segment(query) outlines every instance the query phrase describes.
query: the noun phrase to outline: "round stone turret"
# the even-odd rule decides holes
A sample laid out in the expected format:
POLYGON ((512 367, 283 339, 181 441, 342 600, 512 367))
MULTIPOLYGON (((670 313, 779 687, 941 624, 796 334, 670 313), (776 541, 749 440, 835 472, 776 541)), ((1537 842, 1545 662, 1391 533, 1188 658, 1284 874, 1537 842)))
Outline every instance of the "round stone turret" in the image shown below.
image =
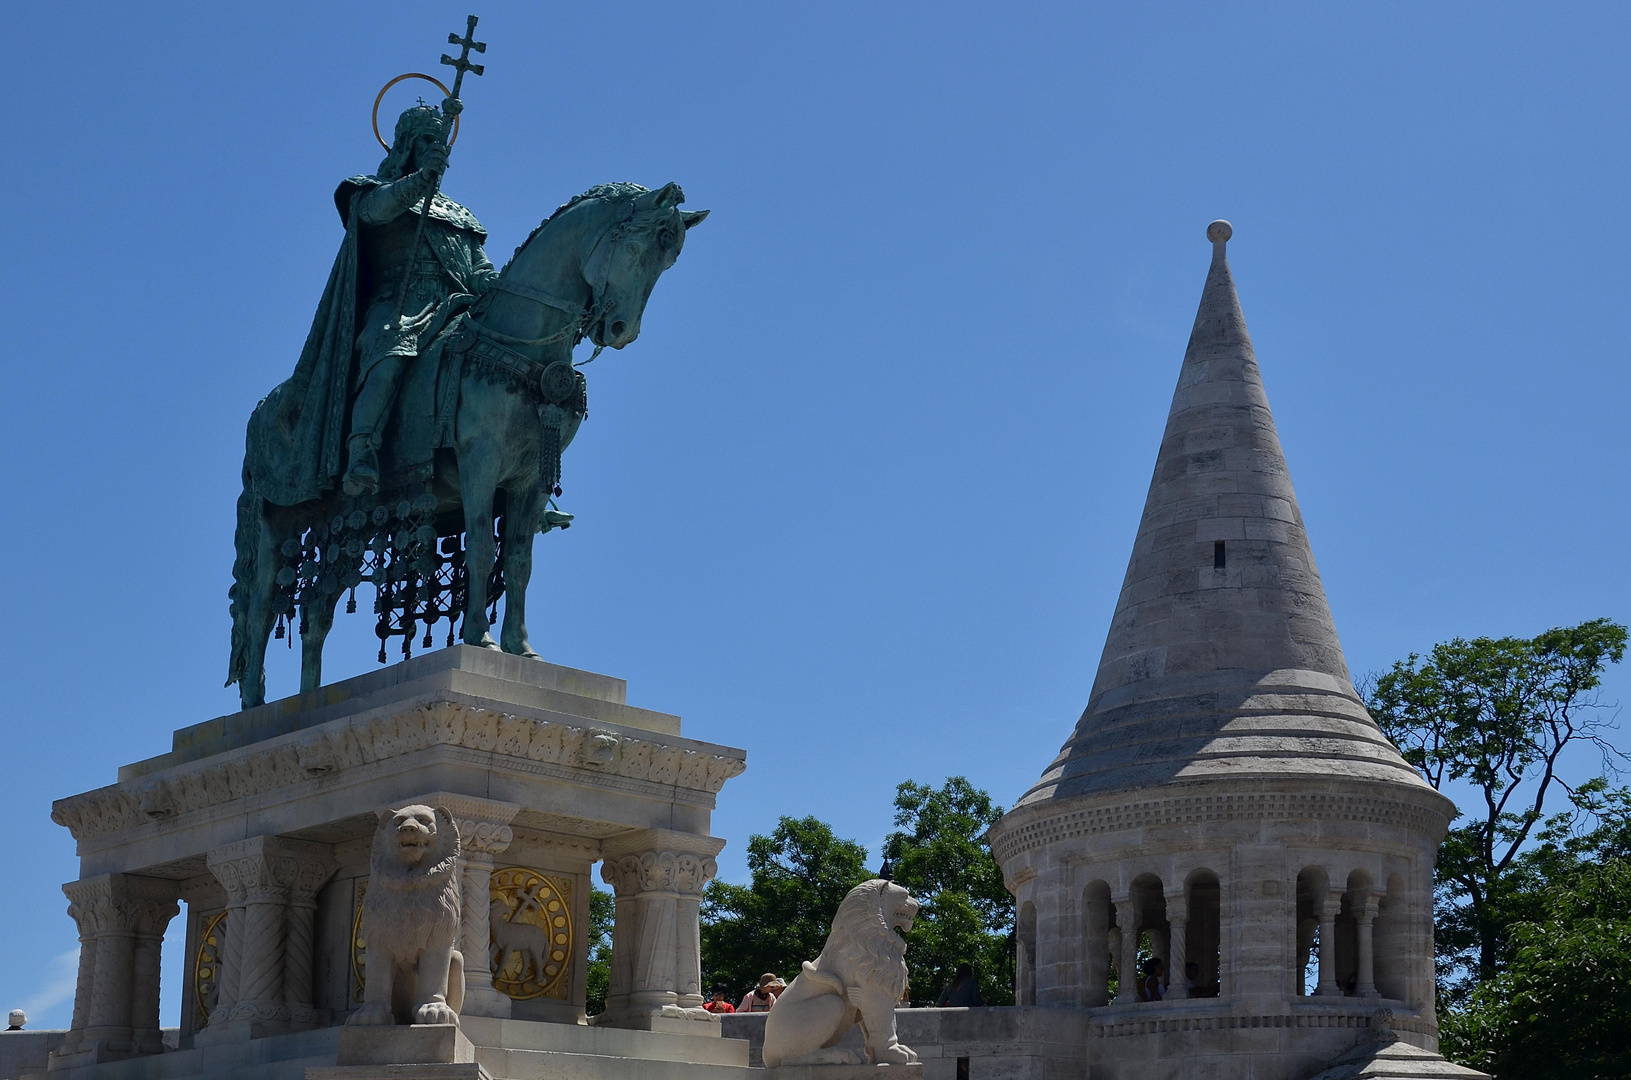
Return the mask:
POLYGON ((1138 1060, 1156 1071, 1126 1071, 1126 1076, 1167 1075, 1157 1063, 1174 1054, 1208 1076, 1301 1077, 1346 1049, 1378 1005, 1394 1010, 1394 1028, 1429 1051, 1437 1048, 1433 1011, 1432 866, 1454 807, 1411 770, 1369 716, 1351 681, 1293 490, 1228 264, 1229 222, 1208 226, 1214 255, 1176 389, 1141 522, 1086 709, 1054 762, 991 831, 992 847, 1018 903, 1018 986, 1021 1003, 1103 1009, 1098 1022, 1126 1053, 1104 1043, 1106 1075, 1123 1075, 1114 1062, 1138 1060), (1142 1047, 1132 1044, 1155 1030, 1168 1033, 1142 1047))

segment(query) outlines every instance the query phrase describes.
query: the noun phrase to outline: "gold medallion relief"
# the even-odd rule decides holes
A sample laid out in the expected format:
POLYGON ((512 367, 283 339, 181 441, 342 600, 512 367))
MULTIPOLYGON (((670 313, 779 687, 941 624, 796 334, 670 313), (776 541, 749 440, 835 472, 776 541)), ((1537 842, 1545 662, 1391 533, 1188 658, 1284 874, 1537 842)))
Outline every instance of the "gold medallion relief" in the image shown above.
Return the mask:
POLYGON ((492 873, 490 899, 491 964, 494 987, 514 999, 525 1000, 546 997, 567 999, 574 937, 571 916, 572 879, 546 876, 524 867, 508 867, 492 873))
POLYGON ((227 912, 222 911, 216 914, 202 917, 193 973, 195 1014, 193 1026, 194 1030, 202 1029, 208 1024, 209 1016, 218 999, 221 954, 224 947, 227 912))

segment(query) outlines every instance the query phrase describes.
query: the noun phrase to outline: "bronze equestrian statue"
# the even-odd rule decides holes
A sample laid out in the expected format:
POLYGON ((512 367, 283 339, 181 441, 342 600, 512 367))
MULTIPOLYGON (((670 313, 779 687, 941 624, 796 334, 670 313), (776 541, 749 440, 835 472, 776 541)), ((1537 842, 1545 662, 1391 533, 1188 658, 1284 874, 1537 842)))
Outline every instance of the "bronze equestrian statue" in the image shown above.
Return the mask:
POLYGON ((400 115, 389 152, 375 175, 347 178, 334 196, 346 233, 294 373, 257 405, 248 423, 242 494, 238 501, 228 685, 238 682, 243 708, 265 702, 264 652, 272 634, 302 632, 302 692, 320 686, 322 647, 341 594, 372 583, 381 661, 389 638, 399 636, 406 656, 418 631, 446 617, 450 645, 456 620, 464 643, 535 657, 525 626, 525 592, 531 573, 533 536, 571 522, 556 506, 562 452, 587 414, 586 383, 571 356, 580 340, 620 350, 638 337, 644 307, 658 276, 676 261, 688 232, 709 212, 679 210, 684 194, 674 183, 653 191, 630 183, 601 184, 566 202, 532 232, 500 272, 482 250, 486 232, 472 213, 437 190, 447 163, 447 128, 462 106, 451 94, 440 110, 420 104, 400 115), (503 625, 495 642, 489 609, 506 596, 503 625))

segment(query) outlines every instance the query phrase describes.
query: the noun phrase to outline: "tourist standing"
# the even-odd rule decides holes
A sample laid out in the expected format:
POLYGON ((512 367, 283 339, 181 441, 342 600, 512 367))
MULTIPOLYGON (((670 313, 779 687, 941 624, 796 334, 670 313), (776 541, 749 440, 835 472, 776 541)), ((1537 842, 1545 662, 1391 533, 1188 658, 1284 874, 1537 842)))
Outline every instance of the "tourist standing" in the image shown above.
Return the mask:
POLYGON ((747 1013, 758 1012, 767 1012, 775 1005, 777 998, 771 988, 780 979, 771 972, 761 975, 755 988, 745 995, 735 1011, 747 1013))

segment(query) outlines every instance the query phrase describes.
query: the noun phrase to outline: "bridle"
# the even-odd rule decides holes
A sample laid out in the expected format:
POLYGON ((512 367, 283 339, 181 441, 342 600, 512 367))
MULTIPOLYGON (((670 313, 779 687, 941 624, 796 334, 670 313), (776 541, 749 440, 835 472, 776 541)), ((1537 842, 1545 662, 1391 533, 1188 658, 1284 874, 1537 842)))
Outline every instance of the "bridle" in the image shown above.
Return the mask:
MULTIPOLYGON (((603 227, 582 263, 580 272, 591 293, 589 304, 573 303, 545 291, 500 278, 490 288, 488 294, 503 292, 532 302, 542 307, 561 311, 577 317, 556 333, 535 339, 516 338, 491 330, 479 322, 486 296, 471 307, 467 319, 478 332, 512 348, 529 348, 553 345, 570 339, 574 346, 586 336, 585 331, 603 318, 609 302, 605 294, 609 276, 610 252, 634 227, 641 215, 636 205, 636 197, 625 201, 626 210, 603 227), (598 258, 602 247, 609 248, 605 259, 598 258)), ((598 343, 590 358, 573 365, 580 367, 592 362, 606 347, 598 343)))

